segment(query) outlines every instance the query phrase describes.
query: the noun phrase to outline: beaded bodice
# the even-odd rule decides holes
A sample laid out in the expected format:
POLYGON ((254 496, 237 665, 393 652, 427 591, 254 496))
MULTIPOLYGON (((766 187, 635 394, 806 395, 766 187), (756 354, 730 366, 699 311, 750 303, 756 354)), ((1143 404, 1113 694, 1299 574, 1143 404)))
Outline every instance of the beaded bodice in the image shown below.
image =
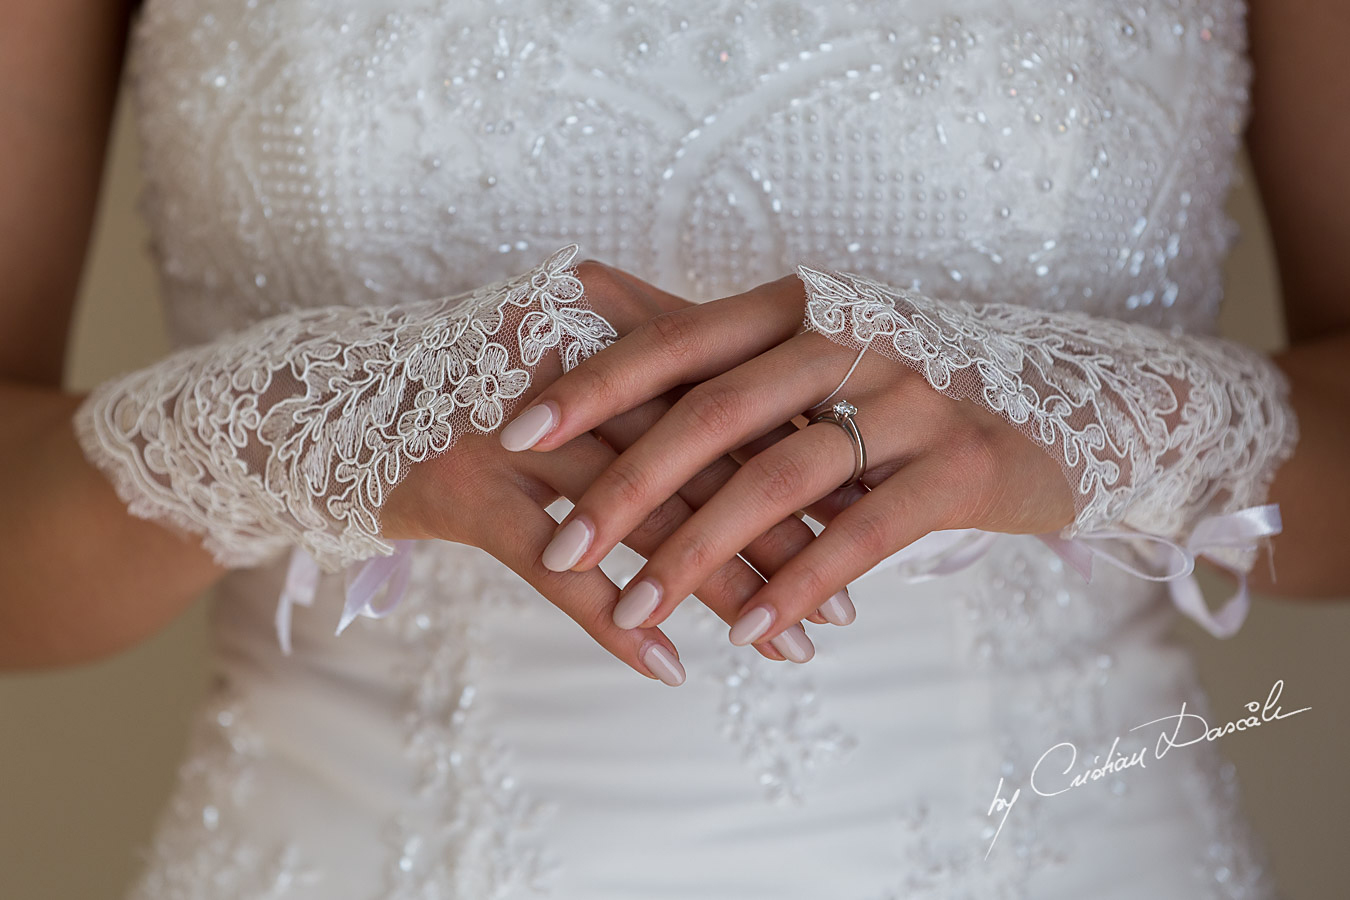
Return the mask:
POLYGON ((1210 330, 1220 297, 1219 265, 1233 233, 1222 207, 1246 106, 1243 10, 1236 0, 1071 0, 1061 3, 960 0, 909 2, 500 0, 474 3, 366 0, 149 0, 136 31, 135 81, 148 184, 144 205, 164 275, 175 340, 194 343, 284 309, 333 303, 366 304, 444 295, 517 273, 565 242, 697 301, 786 275, 801 261, 842 268, 935 295, 1070 308, 1185 330, 1210 330))

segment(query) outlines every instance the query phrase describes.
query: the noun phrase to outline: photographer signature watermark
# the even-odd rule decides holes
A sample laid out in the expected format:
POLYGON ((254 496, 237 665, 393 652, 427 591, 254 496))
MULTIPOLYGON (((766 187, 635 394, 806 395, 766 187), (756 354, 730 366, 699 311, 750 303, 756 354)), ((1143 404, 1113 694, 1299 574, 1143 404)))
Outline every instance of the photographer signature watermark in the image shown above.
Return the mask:
MULTIPOLYGON (((1251 715, 1212 728, 1201 715, 1188 711, 1184 701, 1178 714, 1163 717, 1132 727, 1131 732, 1165 723, 1174 723, 1163 728, 1151 753, 1147 745, 1127 755, 1118 753, 1121 736, 1116 737, 1105 757, 1094 757, 1092 763, 1070 776, 1078 767, 1078 748, 1070 742, 1062 742, 1051 747, 1039 758, 1030 775, 1030 788, 1039 796, 1052 797, 1131 768, 1146 768, 1148 759, 1160 760, 1170 749, 1188 746, 1204 741, 1215 741, 1236 732, 1250 730, 1272 721, 1288 718, 1311 709, 1306 707, 1285 713, 1278 703, 1285 683, 1281 679, 1274 683, 1265 702, 1251 701, 1244 706, 1251 715)), ((1000 778, 988 815, 1002 814, 998 827, 985 855, 987 859, 1012 809, 1021 796, 1021 788, 1015 789, 1009 798, 1004 796, 1004 779, 1000 778)))

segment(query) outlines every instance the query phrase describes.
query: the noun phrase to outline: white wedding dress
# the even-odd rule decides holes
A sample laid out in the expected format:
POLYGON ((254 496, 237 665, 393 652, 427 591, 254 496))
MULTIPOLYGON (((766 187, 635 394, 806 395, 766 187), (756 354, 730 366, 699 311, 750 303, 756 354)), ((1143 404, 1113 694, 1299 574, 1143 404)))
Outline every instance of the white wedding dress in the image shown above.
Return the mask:
MULTIPOLYGON (((1222 210, 1248 105, 1244 13, 1240 0, 837 0, 629 0, 147 0, 134 30, 131 60, 147 182, 144 199, 176 344, 198 345, 283 311, 329 304, 374 305, 459 292, 518 273, 567 242, 683 296, 706 301, 785 275, 807 260, 944 296, 1084 311, 1181 333, 1212 333, 1221 296, 1220 267, 1235 231, 1222 210)), ((1044 753, 1064 741, 1078 748, 1072 772, 1153 743, 1164 729, 1129 730, 1186 708, 1208 714, 1187 653, 1167 636, 1177 616, 1165 586, 1102 566, 1090 585, 1034 537, 1004 536, 960 572, 916 583, 886 565, 852 585, 856 624, 811 628, 818 655, 801 667, 730 645, 724 624, 691 598, 666 625, 689 675, 677 690, 639 677, 593 643, 575 624, 483 551, 450 543, 418 543, 407 594, 395 613, 335 632, 344 580, 326 575, 312 608, 294 610, 294 653, 280 652, 273 624, 288 560, 229 574, 214 599, 212 664, 217 678, 132 897, 317 900, 847 900, 1272 897, 1270 877, 1237 807, 1234 771, 1202 743, 1054 796, 1035 795, 1028 779, 1044 753), (1006 820, 990 806, 1022 790, 1006 820)), ((637 567, 622 547, 604 565, 620 581, 637 567)))

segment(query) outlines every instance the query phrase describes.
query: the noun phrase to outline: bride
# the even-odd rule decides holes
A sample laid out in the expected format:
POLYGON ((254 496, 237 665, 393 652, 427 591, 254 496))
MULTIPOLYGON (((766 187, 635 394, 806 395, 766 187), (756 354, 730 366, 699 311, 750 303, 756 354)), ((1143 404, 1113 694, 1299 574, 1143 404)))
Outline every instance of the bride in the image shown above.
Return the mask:
POLYGON ((1204 726, 1221 726, 1168 628, 1181 613, 1222 638, 1241 628, 1248 587, 1274 588, 1262 550, 1278 549, 1280 592, 1296 597, 1344 593, 1350 574, 1327 520, 1349 500, 1344 245, 1350 237, 1344 127, 1326 117, 1350 85, 1331 65, 1350 28, 1336 4, 1151 0, 836 2, 521 0, 147 0, 141 9, 61 2, 9 4, 0 15, 4 64, 2 404, 6 516, 0 661, 12 668, 70 663, 116 652, 152 634, 212 583, 214 680, 133 898, 843 898, 1274 897, 1274 886, 1204 726), (176 352, 78 397, 58 390, 64 337, 125 49, 143 148, 145 197, 176 352), (1214 336, 1222 263, 1234 233, 1222 208, 1244 134, 1275 234, 1293 346, 1275 360, 1214 336), (1232 575, 1233 596, 1211 610, 1190 574, 1200 556, 1232 575))

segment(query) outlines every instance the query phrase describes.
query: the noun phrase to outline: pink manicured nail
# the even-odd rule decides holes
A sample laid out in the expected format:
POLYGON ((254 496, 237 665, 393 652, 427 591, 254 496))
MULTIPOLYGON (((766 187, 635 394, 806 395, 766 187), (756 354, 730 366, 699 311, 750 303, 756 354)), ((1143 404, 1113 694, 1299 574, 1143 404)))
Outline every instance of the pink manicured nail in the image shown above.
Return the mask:
POLYGON ((516 417, 501 431, 499 438, 501 445, 509 451, 522 451, 531 448, 554 427, 558 419, 555 407, 551 402, 546 401, 527 410, 516 417))
POLYGON ((644 578, 637 583, 627 588, 613 610, 612 617, 614 624, 620 628, 629 629, 638 627, 656 610, 660 601, 660 589, 652 580, 644 578))
POLYGON ((683 667, 675 656, 662 644, 653 641, 644 646, 639 655, 644 664, 655 675, 664 683, 671 686, 679 686, 685 680, 686 674, 683 667))
POLYGON ((584 519, 578 518, 571 521, 556 534, 541 554, 541 561, 546 568, 556 572, 569 570, 577 562, 590 546, 594 533, 592 528, 584 519))
POLYGON ((751 643, 768 630, 773 620, 773 612, 768 606, 758 606, 743 614, 730 629, 729 636, 731 643, 741 646, 751 643))
POLYGON ((819 606, 819 611, 824 618, 833 625, 842 626, 850 624, 856 617, 856 610, 849 597, 846 590, 841 590, 819 606))
POLYGON ((799 624, 795 624, 771 640, 770 644, 792 662, 799 663, 804 663, 810 660, 814 655, 815 649, 813 644, 806 635, 803 627, 799 624))

